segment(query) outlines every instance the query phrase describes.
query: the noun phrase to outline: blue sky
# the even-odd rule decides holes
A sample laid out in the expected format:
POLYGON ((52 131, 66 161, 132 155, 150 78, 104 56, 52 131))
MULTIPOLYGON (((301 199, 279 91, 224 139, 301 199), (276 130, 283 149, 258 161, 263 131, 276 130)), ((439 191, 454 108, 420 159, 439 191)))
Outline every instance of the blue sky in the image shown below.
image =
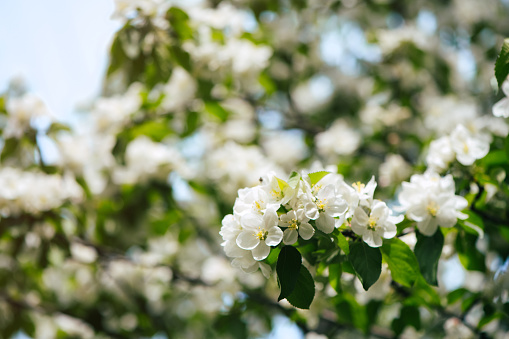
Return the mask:
POLYGON ((29 89, 38 94, 48 105, 55 116, 61 119, 67 119, 77 103, 89 101, 99 94, 102 79, 107 62, 108 49, 114 32, 120 27, 120 23, 110 19, 114 8, 113 1, 103 0, 70 1, 65 0, 2 0, 0 4, 0 92, 4 91, 11 78, 22 75, 29 89))

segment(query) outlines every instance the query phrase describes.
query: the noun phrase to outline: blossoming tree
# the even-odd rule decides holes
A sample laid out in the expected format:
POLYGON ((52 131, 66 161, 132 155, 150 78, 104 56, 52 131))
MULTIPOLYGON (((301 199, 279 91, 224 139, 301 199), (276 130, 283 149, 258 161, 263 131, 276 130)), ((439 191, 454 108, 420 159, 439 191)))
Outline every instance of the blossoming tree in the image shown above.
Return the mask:
POLYGON ((506 1, 380 1, 248 0, 212 1, 116 0, 113 18, 123 25, 113 38, 103 92, 78 119, 76 126, 67 126, 54 119, 42 100, 15 82, 0 97, 1 162, 0 173, 0 334, 7 339, 22 333, 34 338, 257 338, 273 331, 279 315, 290 319, 306 339, 359 337, 388 338, 506 338, 509 334, 509 207, 508 83, 509 45, 508 5, 506 1))

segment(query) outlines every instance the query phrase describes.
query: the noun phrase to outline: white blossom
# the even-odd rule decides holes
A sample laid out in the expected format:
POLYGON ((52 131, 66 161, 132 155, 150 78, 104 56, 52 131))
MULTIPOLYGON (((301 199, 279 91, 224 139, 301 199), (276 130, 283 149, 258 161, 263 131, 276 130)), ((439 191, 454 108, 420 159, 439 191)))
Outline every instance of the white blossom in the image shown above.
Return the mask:
POLYGON ((292 210, 287 213, 280 216, 279 226, 286 227, 288 228, 283 232, 283 243, 286 245, 290 245, 295 243, 298 239, 299 234, 304 240, 309 240, 313 235, 315 231, 313 227, 308 223, 309 219, 310 218, 306 217, 303 208, 296 211, 292 210))
POLYGON ((3 131, 3 136, 6 138, 21 138, 30 126, 31 122, 36 118, 44 117, 51 118, 51 116, 48 109, 42 100, 34 94, 29 93, 20 97, 10 98, 7 101, 6 106, 6 110, 8 114, 6 125, 3 131))
POLYGON ((349 155, 356 151, 360 144, 361 140, 361 135, 355 129, 351 128, 347 122, 341 119, 337 119, 329 129, 316 135, 315 140, 318 153, 324 155, 324 156, 335 157, 339 155, 349 155))
POLYGON ((428 171, 422 175, 416 174, 411 177, 410 182, 402 182, 402 190, 398 197, 403 211, 405 211, 408 218, 417 222, 417 227, 422 234, 429 236, 433 235, 439 226, 452 228, 456 223, 458 218, 464 220, 467 216, 459 211, 466 208, 468 204, 466 199, 460 196, 455 195, 455 185, 451 175, 446 176, 441 178, 438 174, 428 171))
POLYGON ((255 214, 246 214, 241 217, 241 223, 243 230, 238 236, 236 241, 238 246, 243 249, 252 251, 253 257, 254 259, 259 261, 265 259, 270 252, 270 246, 277 246, 281 241, 283 237, 283 231, 278 226, 278 216, 275 209, 267 209, 263 216, 255 214))
POLYGON ((371 206, 366 212, 365 208, 359 206, 355 210, 351 223, 351 227, 354 232, 362 237, 363 241, 372 247, 378 247, 382 246, 382 238, 390 239, 396 235, 397 229, 395 225, 403 220, 403 216, 392 216, 392 212, 383 201, 378 200, 374 200, 371 206))
POLYGON ((339 220, 334 218, 344 215, 348 207, 346 202, 336 191, 334 185, 327 185, 318 191, 317 195, 308 198, 309 200, 304 204, 305 214, 309 219, 316 220, 316 225, 319 230, 325 233, 331 233, 334 229, 336 225, 340 226, 339 220))
POLYGON ((428 167, 434 171, 439 172, 445 171, 449 166, 449 165, 455 158, 455 153, 452 147, 450 138, 448 136, 444 136, 440 138, 431 142, 426 160, 428 167))
POLYGON ((490 146, 488 141, 483 138, 473 135, 462 125, 458 125, 452 133, 450 139, 451 146, 454 151, 456 155, 457 160, 462 164, 468 166, 473 164, 475 160, 480 159, 487 155, 490 146))

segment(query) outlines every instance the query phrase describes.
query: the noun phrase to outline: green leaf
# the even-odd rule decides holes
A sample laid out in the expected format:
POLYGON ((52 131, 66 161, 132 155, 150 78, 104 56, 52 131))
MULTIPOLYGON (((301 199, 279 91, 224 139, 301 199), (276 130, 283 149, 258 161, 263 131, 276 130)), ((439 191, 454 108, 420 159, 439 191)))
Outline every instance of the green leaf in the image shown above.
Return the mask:
POLYGON ((315 292, 314 279, 306 268, 305 266, 301 265, 298 277, 293 290, 290 295, 286 297, 288 302, 295 307, 308 310, 314 298, 315 292))
POLYGON ((341 283, 342 267, 341 263, 332 263, 334 264, 329 265, 329 282, 331 286, 336 292, 341 293, 341 283))
POLYGON ((158 121, 150 120, 143 123, 132 128, 130 132, 130 138, 134 139, 139 136, 143 135, 148 137, 154 141, 159 142, 163 140, 167 136, 173 132, 165 121, 158 121))
POLYGON ((288 183, 289 186, 294 189, 297 187, 300 180, 300 174, 294 171, 290 174, 290 176, 287 183, 288 183))
POLYGON ((394 331, 396 335, 400 335, 402 333, 406 326, 411 326, 418 330, 421 328, 421 322, 419 310, 416 306, 405 305, 401 309, 399 318, 393 320, 391 326, 394 331))
POLYGON ((279 187, 281 191, 284 191, 287 186, 288 188, 288 184, 285 181, 281 179, 276 177, 278 184, 279 187))
POLYGON ((338 321, 341 324, 349 325, 350 324, 361 330, 365 330, 369 325, 366 310, 363 306, 359 304, 353 295, 349 293, 340 294, 333 298, 333 303, 334 303, 338 321))
POLYGON ((336 236, 336 238, 338 245, 343 251, 346 255, 349 255, 350 251, 348 241, 345 237, 341 232, 338 232, 336 236))
POLYGON ((71 132, 71 128, 68 126, 64 124, 56 122, 53 122, 48 129, 47 132, 48 135, 52 135, 59 132, 60 131, 64 131, 71 132))
POLYGON ((322 178, 329 174, 330 174, 330 172, 324 171, 320 171, 316 172, 310 173, 308 175, 311 181, 311 184, 312 186, 319 182, 322 178))
POLYGON ((450 292, 447 296, 447 302, 449 305, 454 303, 462 298, 466 294, 470 294, 472 293, 468 290, 464 288, 460 288, 450 292))
POLYGON ((431 285, 438 286, 437 277, 438 262, 441 254, 444 242, 444 238, 442 233, 439 228, 433 236, 425 236, 418 232, 417 232, 417 242, 414 251, 416 257, 420 268, 421 273, 426 281, 431 285))
POLYGON ((348 257, 365 290, 368 290, 378 279, 381 273, 382 256, 379 248, 375 248, 371 247, 361 240, 360 242, 355 242, 350 245, 350 253, 348 257))
POLYGON ((166 17, 170 24, 173 28, 177 36, 180 40, 184 40, 192 38, 193 34, 193 30, 189 25, 189 17, 186 12, 181 9, 177 7, 172 7, 166 12, 166 17))
POLYGON ((296 286, 297 280, 300 274, 301 265, 302 261, 302 257, 299 251, 295 247, 291 246, 284 246, 279 254, 276 269, 278 280, 280 286, 281 292, 278 298, 278 301, 288 297, 292 292, 296 286))
POLYGON ((494 150, 489 153, 481 160, 481 164, 486 167, 491 167, 496 166, 507 165, 509 162, 508 156, 505 150, 494 150))
POLYGON ((458 253, 458 256, 463 266, 468 270, 477 270, 475 271, 485 272, 485 259, 484 255, 477 250, 476 246, 477 236, 466 232, 464 230, 460 230, 456 236, 455 247, 458 253))
POLYGON ((480 237, 484 237, 484 223, 481 217, 474 212, 470 210, 464 210, 466 211, 461 211, 469 216, 466 220, 458 220, 458 225, 460 225, 466 232, 480 237))
POLYGON ((9 138, 5 140, 0 159, 2 162, 16 152, 20 145, 20 143, 18 139, 14 138, 9 138))
POLYGON ((220 121, 224 122, 228 119, 229 113, 218 103, 214 101, 209 101, 205 102, 205 108, 207 112, 216 117, 219 118, 220 121))
POLYGON ((275 264, 278 258, 281 248, 277 247, 272 249, 271 250, 269 255, 265 260, 265 262, 270 265, 271 265, 275 264))
POLYGON ((187 71, 191 73, 192 62, 191 64, 191 59, 189 53, 185 51, 181 48, 178 46, 171 46, 170 45, 169 50, 173 58, 176 62, 178 64, 187 71))
POLYGON ((397 238, 383 240, 385 242, 381 248, 382 254, 384 259, 388 264, 393 280, 407 287, 411 287, 415 281, 419 276, 419 264, 414 254, 406 243, 397 238))
POLYGON ((495 74, 497 81, 499 87, 501 87, 503 82, 507 77, 509 73, 509 39, 505 39, 501 49, 501 51, 496 61, 495 66, 495 74))

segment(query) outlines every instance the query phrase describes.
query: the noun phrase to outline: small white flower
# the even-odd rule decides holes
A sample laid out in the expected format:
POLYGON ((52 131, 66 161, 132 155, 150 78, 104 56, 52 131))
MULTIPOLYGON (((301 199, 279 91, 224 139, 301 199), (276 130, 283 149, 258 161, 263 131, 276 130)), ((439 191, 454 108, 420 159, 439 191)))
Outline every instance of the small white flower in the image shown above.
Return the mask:
POLYGON ((246 250, 251 250, 254 259, 259 261, 265 259, 270 252, 270 246, 277 246, 281 241, 283 237, 283 231, 278 226, 278 218, 276 210, 272 208, 266 210, 264 215, 255 214, 251 213, 241 216, 241 225, 243 226, 243 230, 237 237, 236 242, 239 247, 246 250))
POLYGON ((267 193, 267 191, 260 186, 255 186, 255 187, 240 189, 238 192, 238 197, 235 202, 234 209, 234 213, 241 215, 250 214, 254 214, 263 215, 268 207, 277 210, 281 204, 274 202, 275 198, 267 193))
POLYGON ((343 216, 348 207, 347 203, 340 195, 336 193, 336 188, 332 185, 328 185, 319 190, 315 197, 310 199, 304 206, 305 214, 309 219, 316 220, 316 225, 319 230, 325 233, 331 233, 336 225, 337 217, 343 216))
POLYGON ((471 134, 467 128, 462 125, 458 125, 452 133, 450 137, 451 146, 454 151, 456 155, 457 160, 462 164, 466 166, 472 165, 475 161, 475 160, 480 159, 487 155, 489 151, 489 142, 484 138, 480 138, 475 136, 471 134))
POLYGON ((287 214, 281 215, 279 225, 283 227, 287 227, 283 234, 283 244, 288 245, 294 244, 297 240, 299 234, 305 241, 311 238, 315 232, 313 227, 308 223, 309 218, 305 216, 303 208, 297 211, 293 210, 289 211, 287 214))
POLYGON ((432 169, 437 172, 441 172, 447 169, 449 165, 455 158, 455 153, 452 147, 450 139, 448 136, 445 136, 431 142, 426 160, 428 167, 432 169))
POLYGON ((468 204, 465 198, 455 195, 455 189, 454 180, 450 174, 442 178, 436 173, 428 171, 422 175, 417 174, 412 176, 409 182, 403 182, 402 186, 402 190, 398 197, 403 211, 405 211, 408 218, 417 222, 417 226, 420 232, 425 235, 430 236, 434 234, 439 226, 446 227, 453 227, 456 223, 458 218, 463 220, 468 216, 458 211, 465 208, 468 204))
POLYGON ((363 240, 371 247, 380 247, 382 244, 382 238, 390 239, 396 235, 397 229, 395 225, 403 220, 403 216, 398 216, 396 217, 391 215, 391 211, 384 202, 378 200, 374 200, 368 215, 364 208, 359 206, 355 210, 353 218, 351 222, 351 228, 356 234, 361 235, 363 240))

